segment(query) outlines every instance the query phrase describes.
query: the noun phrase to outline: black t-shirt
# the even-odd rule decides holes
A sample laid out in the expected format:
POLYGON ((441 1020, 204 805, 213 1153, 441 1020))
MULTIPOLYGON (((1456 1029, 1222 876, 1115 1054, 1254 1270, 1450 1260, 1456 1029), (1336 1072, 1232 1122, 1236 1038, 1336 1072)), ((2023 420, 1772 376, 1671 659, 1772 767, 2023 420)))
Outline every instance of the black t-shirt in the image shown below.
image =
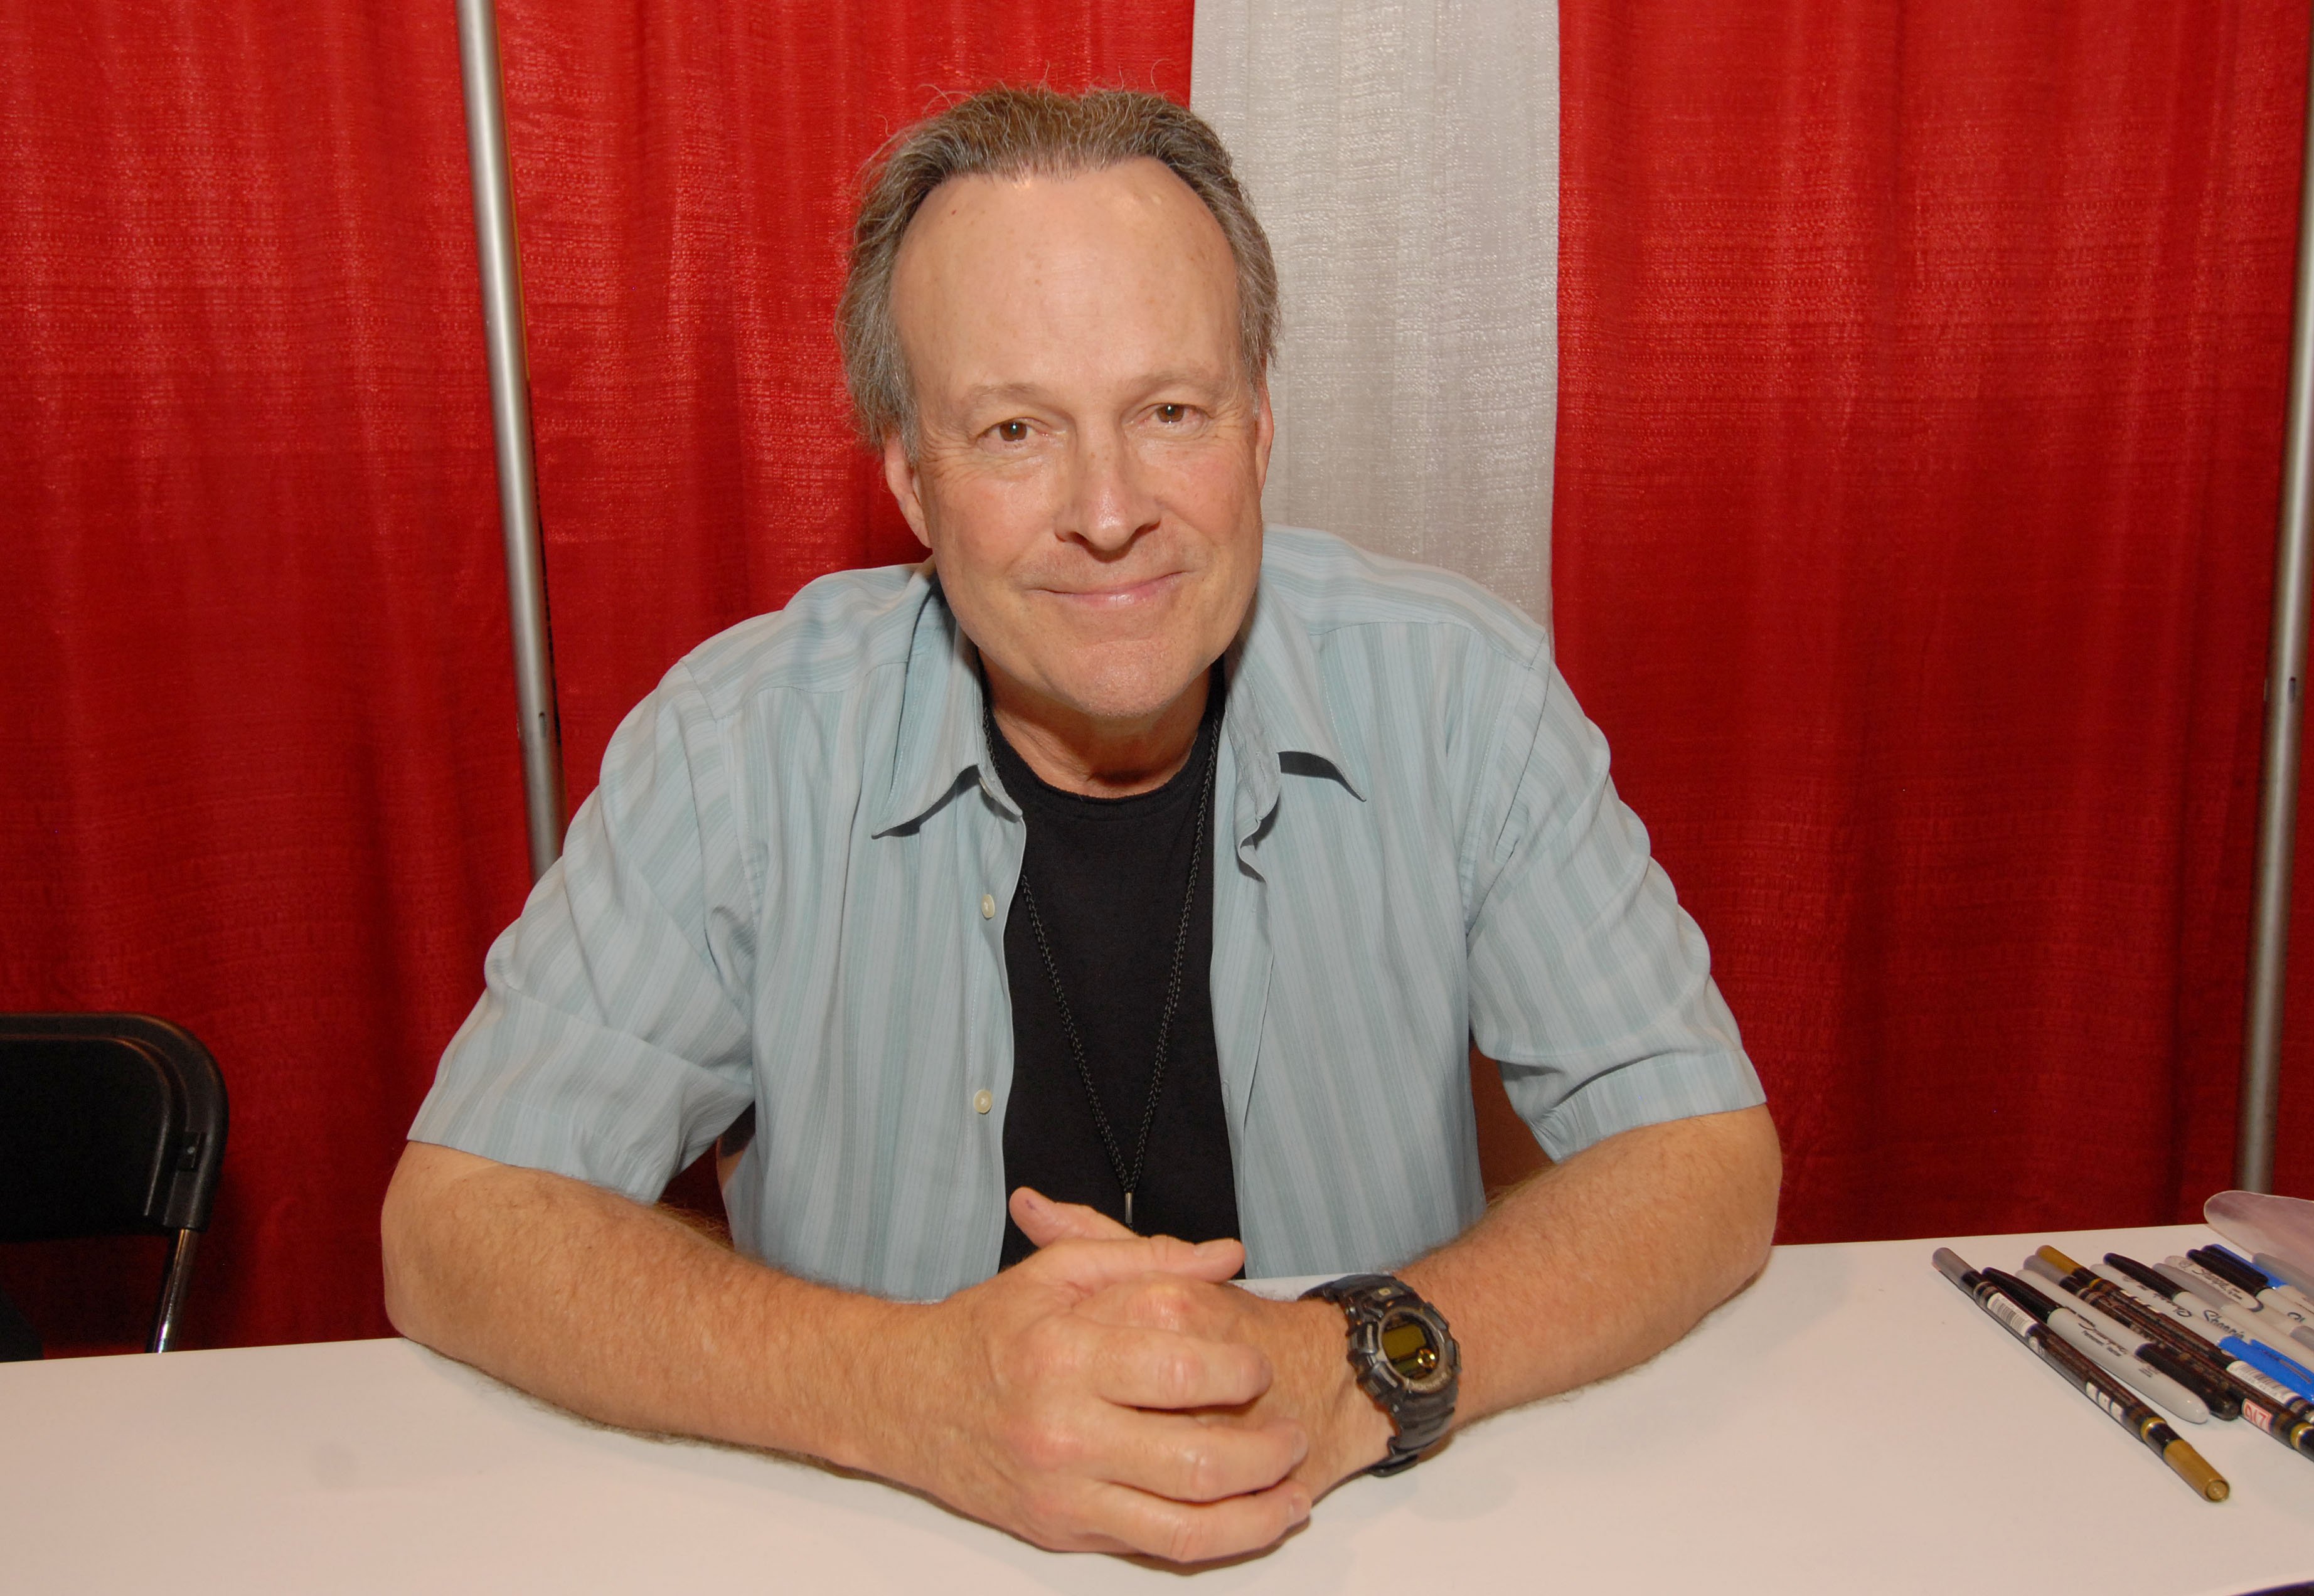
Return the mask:
MULTIPOLYGON (((1223 677, 1218 671, 1192 754, 1161 788, 1128 798, 1101 800, 1046 785, 997 733, 992 748, 1002 785, 1020 807, 1027 827, 1022 881, 1032 889, 1057 974, 1121 1158, 1130 1171, 1149 1094, 1207 763, 1219 731, 1223 677)), ((1239 1235, 1233 1175, 1213 1027, 1210 988, 1214 882, 1218 830, 1209 811, 1190 915, 1183 980, 1133 1216, 1136 1230, 1197 1241, 1239 1235)), ((1027 1185, 1055 1200, 1085 1204, 1123 1221, 1124 1189, 1098 1130, 1022 895, 1017 889, 1005 927, 1004 949, 1013 1015, 1015 1063, 1003 1133, 1007 1191, 1027 1185)), ((1034 1250, 1008 1216, 1002 1263, 1009 1266, 1034 1250)))

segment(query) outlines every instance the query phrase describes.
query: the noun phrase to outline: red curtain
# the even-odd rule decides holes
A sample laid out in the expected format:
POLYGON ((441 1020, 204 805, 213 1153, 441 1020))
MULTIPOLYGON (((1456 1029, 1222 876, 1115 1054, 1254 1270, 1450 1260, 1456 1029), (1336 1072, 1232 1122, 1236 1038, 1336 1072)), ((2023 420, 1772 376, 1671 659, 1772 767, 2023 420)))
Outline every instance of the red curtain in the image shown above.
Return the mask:
MULTIPOLYGON (((1649 4, 1565 0, 1561 361, 1553 603, 1568 673, 1616 748, 1618 780, 1704 929, 1788 1140, 1788 1241, 2184 1220, 2229 1181, 2308 43, 2303 4, 1833 0, 1649 4)), ((2314 1195, 2314 929, 2301 913, 2280 1186, 2314 1195)))
MULTIPOLYGON (((0 1008, 146 1009, 188 1024, 220 1057, 234 1112, 222 1202, 198 1269, 190 1339, 210 1345, 384 1334, 375 1220, 385 1179, 440 1049, 480 989, 480 954, 527 888, 455 32, 449 6, 0 3, 0 1008)), ((1001 79, 1129 83, 1187 99, 1190 8, 1036 0, 999 9, 904 0, 812 4, 500 3, 501 28, 526 271, 549 577, 572 801, 587 792, 614 722, 684 648, 832 568, 909 558, 914 546, 847 439, 831 328, 852 175, 885 136, 949 93, 1001 79)), ((152 1300, 155 1258, 131 1250, 92 1274, 84 1257, 36 1248, 0 1256, 0 1276, 55 1343, 117 1342, 152 1300)))
MULTIPOLYGON (((1566 4, 1557 621, 1570 675, 1617 745, 1619 779, 1707 930, 1788 1137, 1786 1239, 2167 1219, 2224 1182, 2230 1126, 2307 20, 2285 4, 1566 4)), ((381 1334, 374 1219, 402 1133, 526 879, 455 46, 446 6, 0 4, 0 1008, 139 1007, 185 1021, 217 1051, 234 1091, 233 1145, 190 1327, 208 1345, 381 1334)), ((575 798, 618 717, 686 647, 828 569, 913 552, 846 436, 829 327, 852 175, 881 137, 943 93, 1002 78, 1188 86, 1190 4, 502 4, 561 704, 575 798)), ((0 1276, 63 1339, 115 1334, 150 1297, 149 1257, 98 1272, 16 1252, 0 1276)), ((2293 1045, 2283 1184, 2314 1188, 2314 1046, 2293 1045)), ((2314 1040, 2314 992, 2300 983, 2296 1035, 2314 1040)))

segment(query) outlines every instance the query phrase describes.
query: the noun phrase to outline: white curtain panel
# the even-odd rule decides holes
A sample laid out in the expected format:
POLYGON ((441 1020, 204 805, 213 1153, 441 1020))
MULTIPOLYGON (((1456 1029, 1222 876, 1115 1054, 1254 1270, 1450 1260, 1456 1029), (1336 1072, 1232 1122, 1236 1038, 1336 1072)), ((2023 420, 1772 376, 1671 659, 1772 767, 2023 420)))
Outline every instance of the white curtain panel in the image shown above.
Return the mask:
POLYGON ((1555 0, 1197 0, 1192 103, 1224 137, 1278 258, 1285 314, 1280 360, 1270 380, 1278 430, 1264 507, 1270 521, 1329 529, 1377 550, 1463 572, 1547 622, 1556 388, 1559 44, 1555 0))

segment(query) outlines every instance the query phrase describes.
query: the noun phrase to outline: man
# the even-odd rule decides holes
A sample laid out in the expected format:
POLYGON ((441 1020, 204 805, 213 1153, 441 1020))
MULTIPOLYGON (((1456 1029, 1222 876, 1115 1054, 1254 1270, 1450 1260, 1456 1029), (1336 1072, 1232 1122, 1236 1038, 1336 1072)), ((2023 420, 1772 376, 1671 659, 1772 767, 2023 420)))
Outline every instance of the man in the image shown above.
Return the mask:
POLYGON ((842 320, 852 395, 929 565, 831 578, 695 651, 622 727, 557 867, 490 956, 488 993, 448 1052, 385 1204, 386 1301, 404 1333, 597 1419, 802 1451, 907 1484, 1041 1544, 1205 1559, 1267 1546, 1349 1474, 1412 1458, 1444 1427, 1595 1379, 1664 1347, 1757 1269, 1772 1231, 1777 1141, 1704 957, 1532 624, 1458 580, 1260 524, 1276 294, 1266 244, 1209 129, 1152 96, 992 91, 903 135, 864 201, 842 320), (1475 1037, 1557 1165, 1488 1209, 1475 1168, 1466 1051, 1475 1037), (748 1110, 754 1139, 725 1173, 737 1253, 648 1207, 672 1174, 748 1110), (1242 1266, 1268 1276, 1397 1268, 1397 1279, 1279 1302, 1225 1284, 1242 1266))

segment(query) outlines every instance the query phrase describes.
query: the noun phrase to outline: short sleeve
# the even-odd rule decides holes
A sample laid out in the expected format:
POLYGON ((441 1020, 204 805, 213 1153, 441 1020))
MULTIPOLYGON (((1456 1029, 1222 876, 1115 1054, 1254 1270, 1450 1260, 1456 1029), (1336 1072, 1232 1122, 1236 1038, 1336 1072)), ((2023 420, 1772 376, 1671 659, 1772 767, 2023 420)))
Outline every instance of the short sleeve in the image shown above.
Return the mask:
POLYGON ((1507 1095, 1551 1157, 1560 1160, 1610 1135, 1641 1125, 1760 1105, 1765 1095, 1742 1046, 1736 1022, 1711 978, 1706 940, 1649 853, 1645 828, 1614 794, 1604 741, 1546 657, 1526 668, 1506 695, 1473 816, 1469 962, 1473 1041, 1500 1065, 1507 1095))
POLYGON ((623 722, 607 749, 599 786, 570 823, 561 860, 535 886, 519 919, 496 939, 485 961, 486 992, 447 1048, 410 1138, 578 1178, 649 1202, 753 1100, 747 992, 752 977, 754 918, 722 728, 682 665, 623 722))

